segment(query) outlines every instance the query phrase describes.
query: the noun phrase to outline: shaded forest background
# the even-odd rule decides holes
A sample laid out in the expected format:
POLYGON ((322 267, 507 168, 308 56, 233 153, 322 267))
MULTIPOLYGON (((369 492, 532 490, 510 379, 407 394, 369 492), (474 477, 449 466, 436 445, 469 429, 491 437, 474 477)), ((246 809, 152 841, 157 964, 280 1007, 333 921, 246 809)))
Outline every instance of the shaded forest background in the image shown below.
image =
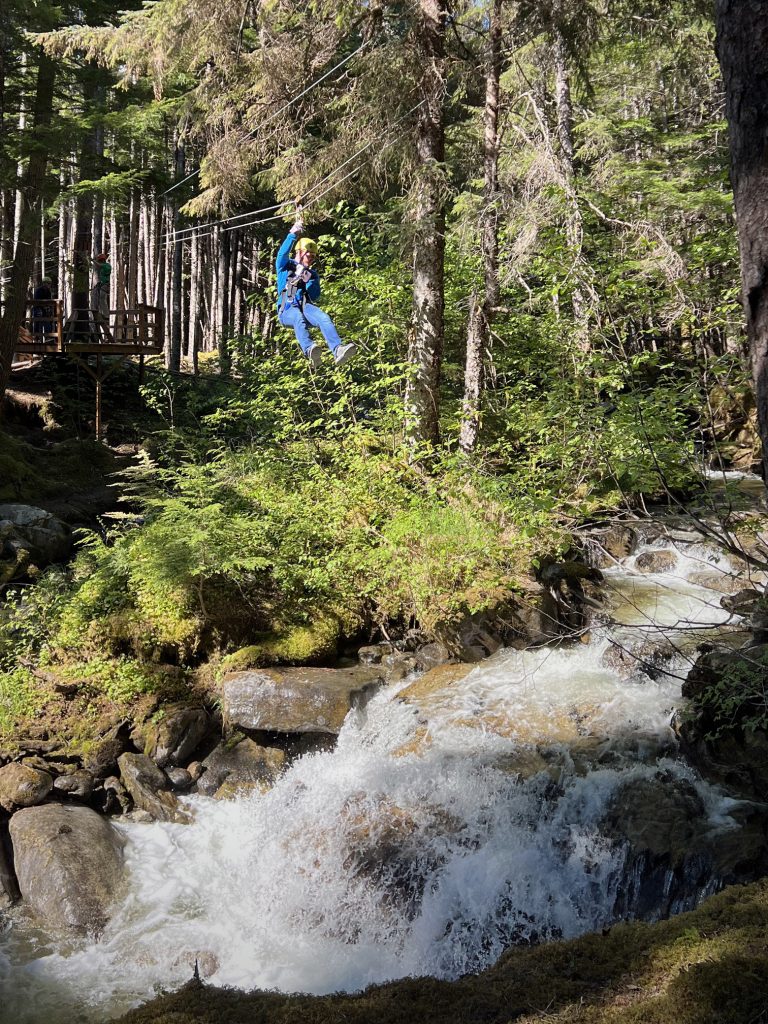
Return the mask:
MULTIPOLYGON (((325 305, 340 320, 345 338, 361 342, 374 364, 397 363, 426 375, 430 392, 442 389, 449 436, 462 416, 477 424, 509 413, 519 393, 548 386, 547 374, 582 380, 605 401, 642 362, 659 367, 668 357, 735 384, 743 346, 722 89, 706 7, 648 2, 464 5, 351 3, 340 5, 161 3, 122 15, 104 2, 73 9, 9 4, 0 69, 3 298, 8 290, 27 203, 40 207, 32 242, 34 279, 48 274, 71 308, 74 248, 111 253, 111 309, 146 303, 166 307, 165 365, 174 372, 214 350, 225 373, 237 356, 291 349, 292 341, 275 322, 274 251, 293 215, 293 197, 303 197, 311 230, 322 239, 325 305), (33 128, 36 91, 49 64, 56 65, 50 125, 33 128), (47 160, 39 197, 23 195, 25 161, 42 147, 47 160), (410 289, 437 289, 445 266, 444 342, 441 301, 428 299, 420 325, 410 289), (480 417, 478 393, 489 384, 488 417, 480 417)), ((439 431, 416 409, 418 432, 434 442, 439 431)), ((465 425, 464 447, 473 448, 477 437, 465 425)))

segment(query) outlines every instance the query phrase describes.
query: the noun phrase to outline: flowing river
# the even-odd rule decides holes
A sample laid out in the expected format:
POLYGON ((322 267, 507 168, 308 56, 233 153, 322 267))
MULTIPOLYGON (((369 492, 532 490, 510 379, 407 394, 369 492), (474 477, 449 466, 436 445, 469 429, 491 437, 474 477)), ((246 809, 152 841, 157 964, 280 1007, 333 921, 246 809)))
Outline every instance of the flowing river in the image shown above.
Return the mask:
POLYGON ((607 603, 585 642, 524 652, 508 649, 432 688, 411 679, 379 692, 364 710, 350 713, 334 750, 305 756, 291 766, 271 791, 226 802, 195 796, 185 801, 195 817, 192 825, 119 823, 126 840, 127 878, 123 898, 99 941, 66 942, 41 932, 17 907, 0 935, 0 1019, 9 1024, 57 1024, 103 1020, 189 979, 196 959, 205 978, 218 985, 319 993, 359 989, 371 983, 422 973, 449 979, 488 966, 510 945, 595 931, 623 917, 654 918, 689 908, 724 883, 711 865, 702 875, 702 852, 739 827, 734 815, 739 803, 701 780, 678 754, 670 720, 681 701, 681 684, 702 640, 738 630, 741 621, 720 607, 720 592, 733 591, 733 567, 719 550, 674 529, 605 571, 607 603), (671 793, 683 794, 697 816, 685 841, 697 849, 698 874, 678 855, 677 867, 651 868, 622 830, 623 819, 640 822, 671 793), (666 571, 639 572, 638 557, 668 551, 666 571))

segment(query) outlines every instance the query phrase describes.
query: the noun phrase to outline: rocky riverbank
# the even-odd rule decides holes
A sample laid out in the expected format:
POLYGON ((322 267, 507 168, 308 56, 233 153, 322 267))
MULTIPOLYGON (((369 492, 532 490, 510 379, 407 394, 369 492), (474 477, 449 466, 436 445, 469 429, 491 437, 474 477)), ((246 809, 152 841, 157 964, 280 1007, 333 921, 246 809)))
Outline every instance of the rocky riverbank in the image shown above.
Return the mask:
MULTIPOLYGON (((332 750, 351 711, 366 719, 365 709, 384 687, 397 686, 397 701, 411 725, 386 756, 418 767, 447 726, 473 736, 468 750, 483 750, 492 737, 483 768, 514 787, 504 799, 537 798, 570 821, 580 777, 597 780, 595 792, 605 791, 584 836, 588 848, 577 857, 592 865, 578 884, 592 885, 588 875, 621 866, 624 880, 595 922, 630 916, 656 917, 678 912, 729 881, 755 878, 767 871, 766 817, 758 769, 749 778, 750 789, 730 789, 742 805, 723 804, 674 761, 674 737, 664 738, 664 707, 636 718, 635 697, 658 686, 663 700, 666 673, 679 671, 679 659, 697 660, 684 692, 691 698, 712 691, 712 639, 699 655, 697 629, 726 628, 715 662, 743 638, 728 623, 750 626, 749 644, 760 640, 762 588, 744 585, 750 574, 732 557, 727 570, 714 549, 704 547, 702 534, 670 519, 592 530, 583 547, 588 559, 543 563, 523 594, 479 615, 468 615, 436 639, 404 631, 396 641, 367 645, 338 665, 263 666, 264 647, 248 647, 200 673, 193 691, 175 666, 155 666, 154 671, 175 681, 171 697, 149 693, 121 716, 106 717, 85 748, 74 749, 56 729, 56 716, 37 722, 35 735, 19 736, 0 767, 0 880, 6 912, 21 895, 20 909, 52 935, 93 938, 116 927, 111 916, 124 902, 129 869, 126 863, 125 828, 158 821, 186 830, 195 819, 195 794, 222 802, 255 800, 281 786, 302 754, 332 750), (684 591, 714 614, 671 642, 663 605, 660 628, 649 638, 640 605, 659 585, 661 597, 685 567, 684 591), (522 678, 551 662, 564 691, 517 705, 514 693, 494 691, 495 652, 505 667, 499 681, 516 676, 513 647, 519 647, 522 678), (591 652, 584 693, 567 683, 580 652, 591 652), (630 695, 625 732, 606 721, 606 706, 626 699, 630 695), (596 643, 591 633, 614 621, 610 642, 596 643), (589 674, 602 681, 593 696, 589 674), (561 640, 559 652, 541 645, 561 640), (618 561, 630 564, 616 576, 618 561)), ((427 822, 406 801, 359 790, 344 796, 335 819, 342 840, 342 868, 366 884, 385 885, 388 911, 414 922, 446 855, 424 847, 479 842, 461 838, 468 825, 443 806, 427 807, 427 822)), ((215 975, 223 962, 201 935, 173 961, 197 963, 202 976, 215 975)), ((82 685, 57 678, 54 670, 49 681, 57 706, 70 704, 69 719, 86 711, 82 685)), ((538 941, 563 934, 561 923, 539 928, 534 917, 504 931, 505 941, 538 941)), ((678 733, 690 751, 713 738, 691 731, 705 720, 678 715, 678 733)), ((321 860, 332 841, 328 822, 313 843, 321 860)), ((565 834, 558 841, 564 856, 571 841, 565 834)), ((206 990, 207 1005, 216 1005, 217 993, 206 990)), ((295 782, 296 795, 309 783, 295 782)))
MULTIPOLYGON (((494 614, 486 612, 460 621, 445 641, 422 642, 416 633, 395 644, 386 642, 360 648, 348 665, 337 667, 238 668, 211 679, 180 701, 163 701, 160 693, 150 694, 122 713, 103 711, 83 743, 71 744, 73 722, 88 714, 87 685, 46 673, 53 698, 26 735, 14 737, 12 752, 0 753, 0 906, 10 907, 20 896, 44 924, 56 929, 69 920, 75 929, 98 931, 108 901, 96 898, 97 908, 76 909, 77 893, 86 893, 90 876, 94 892, 113 895, 120 868, 120 843, 108 819, 128 815, 132 821, 188 821, 181 798, 197 793, 222 800, 270 788, 287 765, 300 755, 332 746, 350 709, 361 708, 381 686, 416 675, 427 679, 442 666, 463 659, 474 662, 510 643, 525 647, 578 633, 586 621, 585 588, 591 588, 595 605, 599 572, 574 564, 549 563, 542 583, 533 579, 519 601, 506 600, 494 614), (65 914, 55 894, 64 887, 72 907, 65 914), (46 857, 34 857, 30 851, 46 847, 46 857)), ((248 665, 253 647, 229 656, 224 665, 248 665)), ((171 666, 154 670, 170 677, 178 694, 179 670, 171 666)))

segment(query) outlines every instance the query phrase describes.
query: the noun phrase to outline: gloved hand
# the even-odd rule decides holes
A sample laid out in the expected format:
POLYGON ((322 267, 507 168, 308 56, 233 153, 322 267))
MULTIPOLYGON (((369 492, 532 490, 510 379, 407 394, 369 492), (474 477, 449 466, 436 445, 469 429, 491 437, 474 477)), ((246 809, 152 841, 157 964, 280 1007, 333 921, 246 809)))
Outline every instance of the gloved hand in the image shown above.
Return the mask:
POLYGON ((302 220, 296 220, 290 229, 290 233, 297 235, 302 235, 304 231, 304 225, 302 220))
POLYGON ((305 283, 307 283, 312 279, 312 275, 309 269, 299 265, 296 272, 299 279, 305 283))

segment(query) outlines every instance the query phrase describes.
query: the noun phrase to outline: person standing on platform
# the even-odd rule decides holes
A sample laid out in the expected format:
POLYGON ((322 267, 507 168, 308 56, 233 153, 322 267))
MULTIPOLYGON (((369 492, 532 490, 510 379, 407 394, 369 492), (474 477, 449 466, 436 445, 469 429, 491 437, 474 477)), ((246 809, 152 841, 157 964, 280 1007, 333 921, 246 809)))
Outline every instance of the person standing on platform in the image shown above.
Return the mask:
POLYGON ((95 257, 93 265, 91 295, 91 309, 98 314, 103 321, 108 322, 109 314, 110 282, 112 269, 106 253, 101 253, 95 257))

